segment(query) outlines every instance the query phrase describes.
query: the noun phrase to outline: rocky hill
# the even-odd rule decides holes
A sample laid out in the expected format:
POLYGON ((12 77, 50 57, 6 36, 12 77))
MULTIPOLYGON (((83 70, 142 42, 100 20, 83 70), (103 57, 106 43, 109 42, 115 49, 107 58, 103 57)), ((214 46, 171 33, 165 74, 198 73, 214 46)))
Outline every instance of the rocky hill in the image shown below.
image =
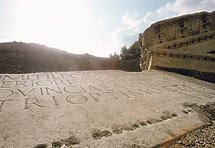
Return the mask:
POLYGON ((114 69, 116 62, 113 61, 107 58, 96 57, 88 54, 84 54, 80 55, 72 54, 62 51, 58 49, 48 47, 44 45, 36 44, 32 43, 12 42, 8 42, 6 43, 0 43, 0 73, 21 73, 38 72, 59 71, 63 71, 86 70, 103 70, 114 69))

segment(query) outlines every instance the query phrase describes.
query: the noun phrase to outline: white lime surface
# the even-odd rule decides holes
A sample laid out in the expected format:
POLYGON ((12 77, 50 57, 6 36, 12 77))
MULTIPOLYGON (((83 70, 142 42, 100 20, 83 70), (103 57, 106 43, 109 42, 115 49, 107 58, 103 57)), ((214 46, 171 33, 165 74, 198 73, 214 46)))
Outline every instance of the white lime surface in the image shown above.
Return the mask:
POLYGON ((199 105, 209 102, 215 102, 215 85, 203 81, 173 73, 152 70, 152 71, 137 72, 109 71, 92 71, 70 72, 35 73, 27 74, 0 74, 0 148, 33 148, 39 144, 46 144, 50 148, 52 143, 73 136, 80 142, 71 146, 75 148, 121 148, 144 147, 149 147, 158 145, 205 124, 204 120, 200 117, 198 113, 182 106, 185 102, 196 103, 199 105), (96 131, 108 131, 109 134, 103 135, 96 137, 96 131), (167 121, 163 117, 168 117, 167 121), (146 125, 141 124, 146 122, 146 125))

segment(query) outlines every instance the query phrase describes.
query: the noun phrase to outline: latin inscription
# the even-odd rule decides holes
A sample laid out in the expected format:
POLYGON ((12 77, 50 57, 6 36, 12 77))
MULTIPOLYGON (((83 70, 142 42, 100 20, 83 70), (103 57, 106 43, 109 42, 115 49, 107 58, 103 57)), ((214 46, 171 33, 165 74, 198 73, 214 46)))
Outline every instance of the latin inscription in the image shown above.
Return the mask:
MULTIPOLYGON (((63 105, 83 105, 89 103, 100 103, 110 101, 123 101, 135 99, 144 99, 154 95, 159 95, 163 93, 169 93, 174 92, 187 97, 194 98, 192 93, 194 92, 193 88, 188 85, 173 85, 175 83, 167 79, 160 78, 157 75, 157 80, 153 79, 149 77, 144 77, 144 81, 141 81, 143 78, 141 74, 135 78, 131 77, 132 76, 127 77, 125 72, 123 78, 117 73, 111 72, 107 73, 103 73, 100 71, 98 76, 97 72, 81 72, 47 73, 32 74, 14 75, 0 75, 0 113, 6 111, 8 106, 14 105, 16 106, 18 102, 23 105, 18 107, 22 110, 27 110, 36 108, 59 107, 63 105), (163 81, 158 85, 157 81, 163 81)), ((215 97, 215 95, 212 91, 207 93, 204 92, 204 90, 199 89, 198 93, 198 97, 194 99, 201 100, 201 98, 206 97, 210 99, 215 97)))
POLYGON ((8 103, 15 103, 14 100, 18 100, 23 102, 23 110, 27 110, 31 108, 42 108, 54 106, 61 106, 60 101, 64 100, 63 101, 68 104, 73 105, 79 105, 87 103, 89 101, 93 101, 94 103, 98 103, 107 99, 111 100, 128 99, 135 96, 130 92, 130 95, 126 93, 126 87, 114 83, 107 86, 102 83, 106 81, 115 82, 115 80, 106 78, 108 77, 96 79, 91 75, 87 73, 83 72, 80 74, 77 72, 73 74, 71 71, 67 73, 49 73, 37 74, 15 75, 0 75, 0 112, 4 112, 4 107, 8 103))

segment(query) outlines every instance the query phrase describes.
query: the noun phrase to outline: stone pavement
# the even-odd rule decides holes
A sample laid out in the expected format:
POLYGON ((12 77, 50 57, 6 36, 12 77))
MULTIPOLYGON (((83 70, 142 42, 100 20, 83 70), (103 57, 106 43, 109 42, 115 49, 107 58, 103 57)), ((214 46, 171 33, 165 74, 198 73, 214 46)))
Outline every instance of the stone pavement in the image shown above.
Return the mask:
POLYGON ((0 74, 0 148, 43 148, 47 147, 98 148, 138 148, 151 147, 166 143, 177 137, 205 124, 209 120, 207 114, 199 109, 198 107, 206 104, 215 102, 215 85, 210 83, 172 73, 152 70, 148 71, 134 73, 119 71, 93 71, 71 72, 36 73, 26 74, 0 74))

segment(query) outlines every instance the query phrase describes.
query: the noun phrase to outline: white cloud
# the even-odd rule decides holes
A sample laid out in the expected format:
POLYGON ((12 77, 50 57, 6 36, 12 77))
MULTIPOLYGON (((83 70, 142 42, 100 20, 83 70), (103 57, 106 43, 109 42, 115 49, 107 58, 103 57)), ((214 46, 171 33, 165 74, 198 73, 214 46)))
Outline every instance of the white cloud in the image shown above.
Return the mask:
POLYGON ((142 23, 142 20, 139 20, 138 17, 138 13, 135 13, 132 19, 132 17, 131 17, 127 14, 126 14, 122 17, 122 21, 124 25, 125 24, 127 28, 134 28, 135 30, 136 26, 137 26, 142 23))
POLYGON ((70 1, 72 0, 17 0, 16 15, 16 22, 15 26, 14 31, 4 36, 13 37, 15 41, 31 42, 38 43, 68 51, 69 52, 79 54, 87 53, 92 54, 98 56, 104 56, 108 55, 106 50, 102 49, 103 42, 101 38, 100 30, 102 29, 103 21, 95 17, 84 0, 70 1))
POLYGON ((184 14, 196 12, 203 11, 214 11, 215 9, 215 0, 176 0, 175 3, 172 4, 171 7, 175 13, 180 14, 178 15, 184 14))
POLYGON ((140 17, 144 14, 133 13, 135 14, 124 14, 121 19, 122 25, 111 32, 107 33, 104 29, 105 18, 96 18, 87 5, 84 0, 79 0, 75 1, 69 0, 16 0, 17 2, 15 28, 12 29, 0 38, 0 41, 13 41, 34 42, 44 44, 74 53, 87 53, 99 56, 106 56, 116 51, 119 53, 120 48, 125 45, 130 45, 138 39, 138 34, 143 31, 153 23, 160 20, 184 14, 202 11, 214 11, 215 5, 215 0, 176 0, 172 3, 168 3, 156 10, 146 13, 144 17, 140 17), (101 33, 106 32, 105 36, 101 33))
POLYGON ((127 13, 122 16, 122 20, 123 26, 122 26, 118 28, 114 31, 111 34, 114 40, 118 40, 118 44, 122 46, 126 44, 130 46, 132 43, 138 39, 138 34, 142 32, 153 23, 154 23, 161 20, 173 17, 183 15, 185 14, 198 12, 203 11, 214 11, 215 9, 215 0, 176 0, 172 3, 167 3, 167 4, 152 12, 148 12, 144 17, 140 18, 138 14, 136 13, 132 15, 127 14, 127 13))
POLYGON ((115 46, 114 50, 111 51, 112 53, 117 50, 118 54, 120 49, 120 48, 126 44, 129 45, 133 43, 133 41, 137 40, 138 35, 144 27, 143 28, 143 24, 145 24, 145 20, 140 18, 139 17, 138 13, 136 13, 132 16, 128 15, 130 14, 124 14, 126 15, 122 16, 122 20, 123 26, 117 28, 112 32, 106 36, 108 40, 108 44, 111 44, 115 46))

